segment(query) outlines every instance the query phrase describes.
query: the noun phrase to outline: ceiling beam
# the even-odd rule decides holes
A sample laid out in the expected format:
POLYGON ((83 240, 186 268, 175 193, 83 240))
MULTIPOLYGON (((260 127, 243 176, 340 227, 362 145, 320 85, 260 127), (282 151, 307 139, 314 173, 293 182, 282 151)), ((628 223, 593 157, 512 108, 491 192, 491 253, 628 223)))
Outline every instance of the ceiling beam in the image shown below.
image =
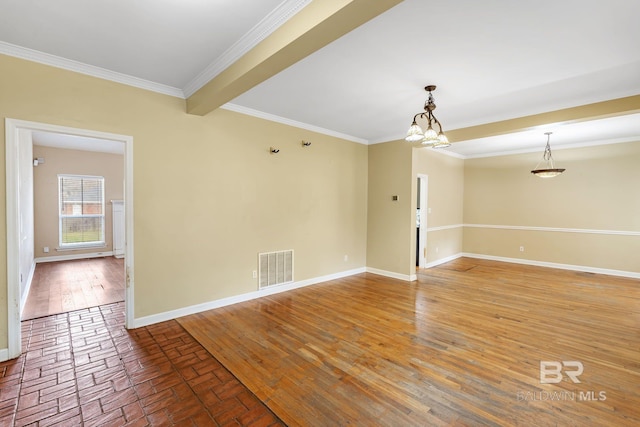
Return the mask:
POLYGON ((314 0, 252 49, 194 93, 187 100, 187 112, 196 115, 205 115, 233 99, 288 67, 401 2, 403 0, 314 0))
POLYGON ((542 126, 554 123, 571 123, 636 113, 640 111, 640 95, 631 96, 547 112, 528 116, 457 129, 447 131, 447 137, 452 142, 457 142, 500 135, 527 130, 538 126, 542 126))

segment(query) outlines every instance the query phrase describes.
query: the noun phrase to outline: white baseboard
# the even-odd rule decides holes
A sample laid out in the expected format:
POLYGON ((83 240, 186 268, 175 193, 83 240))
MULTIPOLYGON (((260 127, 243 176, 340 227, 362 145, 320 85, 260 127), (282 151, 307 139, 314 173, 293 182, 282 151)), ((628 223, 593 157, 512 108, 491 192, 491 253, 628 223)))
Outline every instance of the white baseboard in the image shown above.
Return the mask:
MULTIPOLYGON (((174 310, 134 319, 133 327, 137 328, 197 313, 259 298, 328 281, 366 272, 405 281, 417 281, 417 274, 408 275, 367 267, 355 269, 273 287, 230 297, 220 299, 174 310)), ((555 263, 503 257, 462 252, 427 264, 427 268, 433 267, 463 257, 492 260, 513 263, 595 273, 634 278, 640 278, 640 273, 555 263)), ((0 350, 0 362, 3 354, 8 354, 6 350, 0 350)))
POLYGON ((382 270, 370 267, 366 267, 366 272, 383 276, 397 279, 405 281, 417 281, 417 274, 407 275, 389 271, 382 270))
POLYGON ((27 278, 26 285, 26 286, 20 298, 20 314, 22 317, 22 315, 27 299, 33 279, 35 271, 36 266, 36 262, 34 258, 27 278))
POLYGON ((226 306, 259 298, 299 288, 316 284, 349 276, 365 272, 367 270, 364 267, 328 275, 282 285, 217 300, 165 312, 134 319, 134 328, 142 327, 188 315, 195 314, 201 312, 226 306))
POLYGON ((592 267, 539 261, 524 259, 503 257, 471 253, 461 253, 460 256, 472 258, 491 260, 513 263, 536 266, 555 268, 567 270, 584 272, 616 276, 640 279, 640 273, 619 270, 598 268, 592 267))
POLYGON ((106 251, 104 252, 89 253, 79 254, 57 255, 48 257, 41 257, 35 258, 35 262, 38 263, 52 262, 73 260, 95 258, 113 256, 113 251, 106 251))
POLYGON ((4 349, 0 349, 0 362, 3 362, 9 360, 8 353, 9 355, 8 348, 2 348, 4 349))
POLYGON ((463 256, 462 252, 457 254, 453 255, 431 262, 427 263, 424 268, 429 268, 437 266, 448 262, 454 260, 463 256))

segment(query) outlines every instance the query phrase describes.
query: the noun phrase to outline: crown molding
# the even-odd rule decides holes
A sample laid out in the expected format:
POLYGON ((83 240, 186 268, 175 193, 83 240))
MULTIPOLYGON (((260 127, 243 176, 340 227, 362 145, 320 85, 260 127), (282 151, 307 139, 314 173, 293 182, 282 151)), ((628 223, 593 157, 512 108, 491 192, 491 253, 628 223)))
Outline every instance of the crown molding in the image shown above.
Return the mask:
POLYGON ((190 96, 267 37, 288 20, 311 2, 311 0, 285 0, 242 37, 182 89, 169 86, 68 59, 27 48, 0 41, 0 54, 11 56, 103 79, 159 93, 184 99, 190 96))
POLYGON ((309 4, 312 0, 284 0, 277 8, 272 11, 255 26, 250 30, 214 61, 210 64, 183 88, 184 96, 188 98, 210 81, 266 38, 292 17, 309 4))
MULTIPOLYGON (((540 151, 540 147, 530 148, 515 150, 508 150, 492 151, 479 154, 465 155, 444 149, 433 150, 447 156, 465 160, 503 156, 512 155, 534 153, 540 151)), ((589 141, 568 144, 558 145, 554 145, 553 150, 556 151, 597 146, 634 142, 640 141, 640 137, 630 137, 614 138, 605 140, 589 141)), ((398 139, 376 140, 368 142, 370 144, 376 144, 403 140, 403 137, 398 139)), ((432 147, 426 146, 414 146, 418 149, 427 149, 432 147)), ((456 142, 452 142, 452 146, 455 146, 456 142)))
POLYGON ((184 94, 181 89, 161 84, 94 66, 27 48, 0 41, 0 54, 2 54, 55 67, 123 84, 175 97, 184 98, 184 94))
POLYGON ((364 139, 316 126, 279 116, 231 103, 227 103, 219 107, 227 110, 236 112, 275 122, 327 135, 366 145, 368 145, 368 141, 364 139))
MULTIPOLYGON (((636 142, 640 140, 640 137, 624 137, 620 138, 614 138, 605 140, 589 141, 574 143, 553 146, 553 152, 563 150, 607 145, 632 142, 636 142)), ((532 148, 518 150, 498 151, 474 155, 462 156, 460 157, 466 160, 469 159, 474 159, 492 157, 521 154, 533 153, 543 151, 538 147, 532 148)))

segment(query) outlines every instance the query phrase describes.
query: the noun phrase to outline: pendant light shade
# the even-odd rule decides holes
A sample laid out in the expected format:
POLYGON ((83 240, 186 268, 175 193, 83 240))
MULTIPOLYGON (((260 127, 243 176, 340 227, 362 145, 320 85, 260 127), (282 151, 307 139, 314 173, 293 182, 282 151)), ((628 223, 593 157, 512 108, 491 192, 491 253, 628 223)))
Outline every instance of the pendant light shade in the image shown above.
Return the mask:
POLYGON ((412 143, 420 142, 423 146, 430 146, 433 148, 444 148, 451 145, 443 131, 440 123, 433 113, 436 107, 432 92, 436 89, 436 85, 429 85, 424 88, 429 94, 424 106, 424 112, 416 114, 413 119, 412 123, 408 130, 405 140, 412 143), (417 120, 420 118, 426 120, 427 128, 425 131, 418 125, 417 120), (433 128, 437 126, 438 132, 433 128))
POLYGON ((409 142, 418 142, 425 138, 422 130, 415 120, 414 120, 407 133, 407 135, 405 139, 409 142))
POLYGON ((550 136, 553 132, 546 132, 545 135, 547 135, 547 141, 544 153, 542 159, 531 172, 533 174, 539 177, 544 178, 551 178, 561 174, 566 170, 563 168, 556 168, 552 157, 550 145, 550 136))

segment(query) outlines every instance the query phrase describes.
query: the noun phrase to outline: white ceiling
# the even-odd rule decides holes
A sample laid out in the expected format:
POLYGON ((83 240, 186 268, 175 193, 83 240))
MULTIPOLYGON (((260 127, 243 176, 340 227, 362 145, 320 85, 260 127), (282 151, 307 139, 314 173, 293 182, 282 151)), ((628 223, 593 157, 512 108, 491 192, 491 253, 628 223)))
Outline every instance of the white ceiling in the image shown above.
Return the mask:
POLYGON ((110 153, 115 154, 124 154, 124 144, 123 142, 104 139, 57 133, 38 131, 32 131, 32 141, 34 145, 67 149, 110 153))
POLYGON ((640 113, 575 123, 552 123, 520 132, 463 141, 454 144, 448 149, 450 154, 463 158, 474 158, 501 155, 535 152, 543 153, 547 138, 545 132, 553 132, 550 136, 550 145, 554 151, 562 149, 598 145, 603 145, 636 141, 640 140, 640 113))
MULTIPOLYGON (((521 3, 511 0, 407 0, 236 98, 224 107, 274 119, 365 143, 374 143, 402 138, 414 114, 421 111, 426 97, 423 86, 435 83, 436 115, 447 130, 640 94, 640 24, 640 0, 542 0, 521 3)), ((188 96, 306 4, 309 0, 114 0, 107 2, 79 0, 35 1, 0 1, 0 52, 56 65, 177 96, 188 96)), ((464 157, 543 149, 546 131, 554 131, 551 145, 599 143, 640 137, 639 115, 583 123, 559 124, 522 133, 456 143, 446 150, 464 157)))

